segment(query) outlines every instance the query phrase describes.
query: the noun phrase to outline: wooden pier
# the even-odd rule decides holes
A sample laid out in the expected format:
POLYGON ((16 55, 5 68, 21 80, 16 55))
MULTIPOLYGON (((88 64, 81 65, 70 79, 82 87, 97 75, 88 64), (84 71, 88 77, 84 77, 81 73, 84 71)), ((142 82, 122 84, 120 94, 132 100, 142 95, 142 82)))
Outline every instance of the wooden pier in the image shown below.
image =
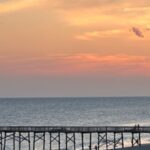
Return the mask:
POLYGON ((146 134, 150 133, 150 127, 141 126, 137 125, 137 126, 102 126, 89 126, 91 127, 83 126, 6 126, 0 127, 0 150, 5 150, 9 149, 16 150, 20 150, 24 149, 29 150, 51 150, 56 149, 60 150, 63 149, 68 150, 72 149, 74 150, 79 149, 83 150, 87 149, 91 150, 93 149, 97 150, 106 149, 104 150, 122 148, 122 150, 125 146, 125 140, 130 140, 131 144, 132 147, 137 146, 141 146, 141 141, 142 135, 140 134, 146 134), (126 137, 125 139, 125 135, 127 135, 126 137))

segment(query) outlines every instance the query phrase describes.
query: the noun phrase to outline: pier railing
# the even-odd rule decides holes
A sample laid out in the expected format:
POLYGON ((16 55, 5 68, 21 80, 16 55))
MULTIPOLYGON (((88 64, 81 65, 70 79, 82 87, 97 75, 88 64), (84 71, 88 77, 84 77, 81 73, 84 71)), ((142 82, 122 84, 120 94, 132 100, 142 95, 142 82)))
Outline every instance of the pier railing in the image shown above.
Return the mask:
POLYGON ((137 126, 102 126, 47 126, 0 126, 0 150, 11 150, 9 149, 16 150, 20 150, 24 149, 29 150, 51 150, 56 149, 60 150, 63 149, 68 150, 72 149, 74 150, 79 149, 83 150, 87 149, 91 150, 94 149, 96 150, 105 149, 107 150, 111 148, 112 149, 122 148, 122 150, 125 146, 125 142, 127 139, 130 140, 131 144, 132 147, 137 146, 141 146, 141 138, 142 138, 141 134, 150 133, 150 127, 142 126, 137 125, 137 126), (124 136, 127 135, 126 137, 124 136))

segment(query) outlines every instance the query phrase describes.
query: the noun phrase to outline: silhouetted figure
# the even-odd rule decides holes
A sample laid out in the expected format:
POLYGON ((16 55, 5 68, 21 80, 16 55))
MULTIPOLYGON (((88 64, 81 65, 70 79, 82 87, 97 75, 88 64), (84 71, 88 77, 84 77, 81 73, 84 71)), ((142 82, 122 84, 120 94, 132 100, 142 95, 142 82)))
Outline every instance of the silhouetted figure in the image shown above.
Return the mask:
POLYGON ((96 149, 94 150, 97 150, 98 149, 96 144, 94 148, 96 149))
POLYGON ((138 123, 138 131, 140 129, 140 125, 138 123))
POLYGON ((137 138, 136 143, 139 144, 139 140, 137 138))

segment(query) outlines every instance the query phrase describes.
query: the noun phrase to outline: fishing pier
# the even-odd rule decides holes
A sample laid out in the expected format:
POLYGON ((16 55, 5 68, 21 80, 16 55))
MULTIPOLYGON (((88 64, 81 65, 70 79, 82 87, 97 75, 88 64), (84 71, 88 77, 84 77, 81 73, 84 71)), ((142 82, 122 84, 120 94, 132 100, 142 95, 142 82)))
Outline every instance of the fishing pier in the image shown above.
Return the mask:
POLYGON ((131 144, 132 147, 137 146, 141 146, 141 141, 142 135, 140 134, 149 134, 150 132, 150 127, 141 126, 136 126, 101 126, 48 126, 6 126, 0 127, 0 150, 7 150, 8 148, 14 150, 24 150, 22 149, 31 150, 51 150, 55 149, 59 150, 63 149, 64 150, 76 150, 79 145, 81 150, 89 149, 90 150, 94 149, 97 150, 105 149, 106 150, 111 149, 115 149, 119 148, 123 149, 125 146, 125 140, 130 140, 131 144), (84 146, 87 145, 86 147, 84 146), (94 147, 92 146, 95 145, 94 147))

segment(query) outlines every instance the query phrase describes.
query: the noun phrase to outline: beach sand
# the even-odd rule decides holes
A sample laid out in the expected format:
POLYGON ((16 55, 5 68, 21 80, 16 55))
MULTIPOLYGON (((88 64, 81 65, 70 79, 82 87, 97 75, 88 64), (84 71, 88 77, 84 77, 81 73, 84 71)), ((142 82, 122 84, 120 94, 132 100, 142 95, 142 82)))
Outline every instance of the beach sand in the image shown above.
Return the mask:
MULTIPOLYGON (((126 150, 150 150, 150 144, 144 144, 146 145, 142 145, 140 148, 139 146, 135 147, 128 147, 123 149, 126 150)), ((116 149, 119 150, 123 150, 121 149, 116 149)))

